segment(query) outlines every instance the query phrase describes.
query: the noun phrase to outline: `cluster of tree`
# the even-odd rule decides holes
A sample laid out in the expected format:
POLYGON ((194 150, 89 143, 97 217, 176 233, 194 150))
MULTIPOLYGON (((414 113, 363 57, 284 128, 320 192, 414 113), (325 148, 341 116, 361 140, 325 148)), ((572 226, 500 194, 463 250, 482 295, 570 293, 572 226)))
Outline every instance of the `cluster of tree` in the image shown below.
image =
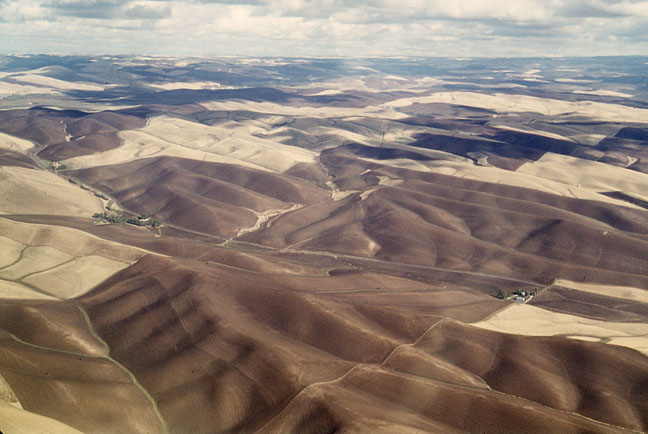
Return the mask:
POLYGON ((59 171, 60 170, 66 170, 67 168, 68 167, 64 164, 63 164, 56 162, 51 162, 50 164, 49 162, 48 168, 51 170, 59 171))
POLYGON ((496 297, 500 299, 505 299, 509 297, 509 295, 507 291, 502 289, 499 289, 497 294, 496 297))
MULTIPOLYGON (((532 295, 535 296, 538 294, 538 290, 536 287, 533 291, 529 290, 523 290, 515 291, 514 290, 513 295, 523 296, 524 297, 528 297, 532 295)), ((497 293, 496 298, 502 299, 506 299, 510 296, 508 292, 505 290, 500 288, 497 293)))
POLYGON ((92 192, 96 197, 106 200, 110 199, 109 198, 103 194, 95 191, 91 188, 82 184, 80 184, 71 178, 68 178, 68 181, 74 185, 78 185, 81 189, 92 192))
POLYGON ((109 213, 105 211, 102 213, 94 213, 93 218, 102 220, 106 221, 110 223, 126 223, 138 226, 151 226, 155 228, 160 226, 161 222, 157 219, 143 216, 137 217, 128 217, 122 214, 114 213, 109 213))

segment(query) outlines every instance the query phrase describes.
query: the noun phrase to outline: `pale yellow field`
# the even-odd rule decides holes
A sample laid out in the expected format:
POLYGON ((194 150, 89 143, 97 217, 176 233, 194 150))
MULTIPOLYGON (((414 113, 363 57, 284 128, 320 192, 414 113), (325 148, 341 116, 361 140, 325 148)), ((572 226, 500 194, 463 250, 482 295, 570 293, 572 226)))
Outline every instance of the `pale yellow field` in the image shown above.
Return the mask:
POLYGON ((100 256, 91 255, 76 259, 48 271, 32 275, 25 279, 24 282, 35 286, 42 290, 55 295, 61 298, 73 298, 82 295, 107 278, 131 264, 116 261, 100 256))
POLYGON ((4 269, 0 270, 0 277, 12 280, 19 279, 30 274, 46 270, 73 259, 73 256, 53 247, 45 246, 29 246, 24 250, 23 255, 19 262, 4 269))
POLYGON ((241 228, 233 238, 239 237, 247 233, 253 232, 261 228, 261 226, 270 220, 270 219, 301 208, 305 205, 299 204, 294 204, 288 208, 282 209, 270 209, 260 212, 252 211, 257 215, 257 220, 254 225, 246 228, 241 228))
POLYGON ((484 108, 493 110, 501 113, 534 112, 552 116, 582 116, 598 120, 613 122, 644 122, 648 117, 648 109, 637 108, 621 105, 590 101, 580 101, 576 102, 543 98, 521 95, 499 94, 485 94, 473 92, 440 92, 426 96, 398 99, 387 104, 395 108, 407 107, 415 103, 444 103, 484 108))
POLYGON ((113 259, 120 262, 131 263, 136 261, 148 252, 142 249, 124 245, 106 240, 76 229, 36 224, 22 223, 0 218, 0 234, 24 245, 36 245, 52 247, 68 255, 78 257, 92 255, 98 255, 113 259))
POLYGON ((385 176, 377 176, 379 180, 379 185, 383 186, 396 186, 403 183, 404 181, 403 179, 393 178, 392 178, 385 176))
POLYGON ((568 314, 556 313, 526 304, 513 304, 486 320, 471 324, 486 329, 512 334, 539 336, 563 336, 576 339, 602 342, 629 347, 648 355, 648 324, 599 321, 568 314))
MULTIPOLYGON (((562 78, 557 78, 553 81, 564 83, 570 83, 585 84, 592 83, 593 80, 589 79, 582 79, 562 78)), ((579 72, 575 70, 571 72, 579 72)))
POLYGON ((532 163, 526 163, 517 169, 517 173, 540 177, 570 186, 577 187, 595 192, 621 191, 648 200, 648 175, 632 170, 628 170, 624 168, 579 158, 551 153, 546 153, 539 160, 532 163))
POLYGON ((4 280, 0 277, 0 298, 13 299, 55 299, 55 297, 40 293, 31 289, 26 286, 16 282, 8 281, 4 280))
POLYGON ((553 285, 575 290, 597 294, 612 297, 624 299, 644 303, 648 303, 648 290, 634 287, 588 283, 575 282, 564 279, 556 279, 553 283, 553 285))
POLYGON ((60 227, 16 222, 0 218, 0 252, 4 268, 0 268, 0 298, 49 298, 45 295, 41 294, 18 282, 10 282, 10 280, 19 280, 60 298, 70 298, 83 294, 108 277, 132 264, 148 252, 140 249, 105 240, 75 229, 60 227))
POLYGON ((256 169, 277 172, 284 172, 299 162, 315 162, 315 154, 307 150, 285 145, 279 142, 256 137, 249 133, 253 126, 246 127, 242 122, 236 130, 221 126, 209 126, 172 117, 159 116, 151 119, 146 127, 138 130, 120 132, 120 136, 124 141, 123 145, 113 150, 98 154, 73 158, 63 161, 70 168, 81 168, 123 163, 147 157, 172 156, 207 161, 242 165, 256 169))
POLYGON ((372 193, 378 189, 378 187, 376 187, 363 191, 359 196, 361 201, 362 200, 366 200, 372 193))
POLYGON ((37 433, 50 434, 83 434, 83 433, 64 424, 53 419, 30 412, 0 401, 0 419, 3 434, 33 434, 37 433))
POLYGON ((11 78, 16 81, 63 90, 75 90, 98 91, 104 90, 103 87, 95 84, 64 81, 54 78, 46 76, 34 74, 22 74, 18 75, 13 75, 11 78))
POLYGON ((47 171, 10 166, 2 166, 0 170, 0 186, 0 214, 43 214, 81 216, 90 217, 93 213, 103 211, 102 201, 89 192, 74 185, 53 173, 47 171))
POLYGON ((230 88, 227 86, 223 86, 219 83, 215 82, 169 82, 165 83, 150 83, 148 86, 164 90, 190 89, 194 90, 205 89, 211 89, 230 88))
POLYGON ((6 403, 11 405, 17 408, 22 408, 22 406, 10 385, 6 381, 2 375, 0 375, 0 402, 6 403))
POLYGON ((313 136, 328 137, 337 137, 342 139, 338 141, 337 146, 339 146, 349 142, 355 142, 368 145, 376 145, 380 144, 376 141, 377 137, 368 137, 364 135, 341 129, 325 127, 317 127, 309 131, 313 136))
POLYGON ((573 93, 580 94, 585 94, 603 96, 610 96, 624 98, 632 98, 635 96, 630 94, 614 91, 602 89, 598 89, 596 90, 574 90, 573 93))
MULTIPOLYGON (((373 146, 380 146, 385 143, 405 145, 414 141, 414 136, 418 134, 427 133, 434 133, 448 135, 448 131, 424 127, 408 126, 402 127, 396 126, 390 122, 388 126, 383 126, 381 131, 373 131, 366 135, 361 134, 338 128, 324 127, 318 127, 314 128, 309 131, 312 135, 328 139, 324 147, 339 146, 353 142, 373 146), (329 138, 336 138, 339 140, 332 140, 329 138)), ((425 153, 431 150, 413 147, 413 152, 425 153)), ((363 118, 349 117, 345 121, 356 121, 361 124, 363 118)))
POLYGON ((520 173, 487 166, 475 166, 472 161, 467 159, 461 160, 456 157, 452 160, 418 161, 407 159, 377 160, 368 158, 361 159, 381 164, 385 164, 417 171, 430 172, 489 182, 534 189, 562 196, 588 200, 594 200, 632 208, 643 209, 627 202, 608 197, 576 184, 568 184, 552 179, 544 177, 542 172, 534 173, 520 173))
POLYGON ((608 137, 602 134, 579 134, 571 137, 574 140, 581 144, 592 146, 596 145, 602 140, 608 137))
MULTIPOLYGON (((333 95, 350 91, 374 92, 378 90, 386 92, 393 91, 403 91, 403 84, 398 80, 388 80, 377 79, 370 77, 341 77, 326 81, 313 83, 308 85, 298 86, 296 88, 300 89, 302 94, 309 95, 333 95)), ((427 77, 428 79, 413 80, 413 85, 424 87, 426 91, 430 85, 447 83, 446 81, 427 77)), ((374 68, 356 67, 356 69, 364 70, 378 73, 374 68)), ((424 90, 409 89, 414 92, 418 91, 421 92, 424 90)))
MULTIPOLYGON (((389 108, 385 108, 376 106, 370 106, 363 108, 339 107, 331 107, 295 106, 285 105, 268 102, 240 101, 233 100, 231 101, 218 101, 202 103, 208 110, 220 110, 224 111, 247 110, 254 111, 260 113, 276 114, 292 116, 326 118, 336 118, 356 116, 363 117, 387 119, 402 119, 409 116, 389 108)), ((356 86, 350 86, 355 90, 356 86)))
POLYGON ((34 148, 34 144, 30 141, 9 135, 4 133, 0 133, 0 149, 6 149, 25 154, 31 149, 34 148))
POLYGON ((25 85, 14 83, 8 83, 0 80, 0 98, 17 95, 46 95, 60 94, 55 89, 51 88, 34 86, 32 85, 25 85))
POLYGON ((336 89, 328 89, 324 90, 311 93, 306 92, 302 93, 305 95, 314 96, 325 96, 338 95, 343 93, 343 91, 336 89))
POLYGON ((359 193, 361 191, 357 190, 346 190, 342 191, 338 190, 332 190, 331 195, 331 196, 334 201, 338 201, 343 199, 355 193, 359 193))
POLYGON ((24 245, 4 236, 0 235, 0 269, 8 266, 17 261, 20 257, 20 252, 24 249, 25 245, 24 245))
POLYGON ((524 128, 518 128, 506 125, 502 125, 494 124, 489 123, 489 126, 494 128, 511 131, 527 133, 555 139, 560 140, 569 141, 574 142, 571 138, 558 134, 545 131, 537 130, 528 127, 524 128))

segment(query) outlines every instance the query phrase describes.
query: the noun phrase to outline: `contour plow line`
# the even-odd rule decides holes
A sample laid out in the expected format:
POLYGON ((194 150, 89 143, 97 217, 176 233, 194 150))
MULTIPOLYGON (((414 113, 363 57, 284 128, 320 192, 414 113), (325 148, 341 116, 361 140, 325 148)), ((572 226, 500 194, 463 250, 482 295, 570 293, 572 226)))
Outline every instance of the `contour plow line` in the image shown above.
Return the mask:
POLYGON ((142 393, 150 403, 153 411, 157 418, 160 424, 161 430, 163 434, 169 434, 168 428, 155 400, 149 392, 144 388, 131 371, 118 361, 110 356, 110 349, 108 345, 95 331, 90 318, 85 309, 81 306, 77 305, 77 309, 80 311, 84 318, 89 332, 105 349, 105 353, 102 357, 108 360, 114 364, 125 373, 129 376, 132 382, 142 393))

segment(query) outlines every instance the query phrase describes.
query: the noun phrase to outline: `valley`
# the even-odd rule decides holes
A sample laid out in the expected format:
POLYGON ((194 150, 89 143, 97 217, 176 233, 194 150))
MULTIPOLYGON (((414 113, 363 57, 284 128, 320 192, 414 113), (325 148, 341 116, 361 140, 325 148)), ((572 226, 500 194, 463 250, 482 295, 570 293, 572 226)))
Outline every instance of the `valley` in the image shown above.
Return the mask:
POLYGON ((0 431, 4 432, 98 433, 331 432, 645 432, 648 428, 648 309, 648 93, 641 75, 648 58, 570 58, 476 59, 303 59, 185 58, 145 57, 1 56, 0 67, 0 431), (524 301, 496 296, 519 291, 534 295, 524 301))

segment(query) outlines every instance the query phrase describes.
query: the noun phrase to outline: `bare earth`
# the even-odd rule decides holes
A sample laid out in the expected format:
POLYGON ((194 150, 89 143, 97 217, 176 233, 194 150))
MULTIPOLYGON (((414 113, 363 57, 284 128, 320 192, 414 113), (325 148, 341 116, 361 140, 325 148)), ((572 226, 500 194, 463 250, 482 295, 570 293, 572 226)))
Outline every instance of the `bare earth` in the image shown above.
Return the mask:
POLYGON ((480 59, 220 59, 165 57, 8 57, 0 59, 0 432, 94 433, 353 432, 619 433, 648 431, 648 241, 648 111, 637 59, 508 59, 505 66, 480 59), (496 297, 523 290, 535 295, 522 303, 496 297))

